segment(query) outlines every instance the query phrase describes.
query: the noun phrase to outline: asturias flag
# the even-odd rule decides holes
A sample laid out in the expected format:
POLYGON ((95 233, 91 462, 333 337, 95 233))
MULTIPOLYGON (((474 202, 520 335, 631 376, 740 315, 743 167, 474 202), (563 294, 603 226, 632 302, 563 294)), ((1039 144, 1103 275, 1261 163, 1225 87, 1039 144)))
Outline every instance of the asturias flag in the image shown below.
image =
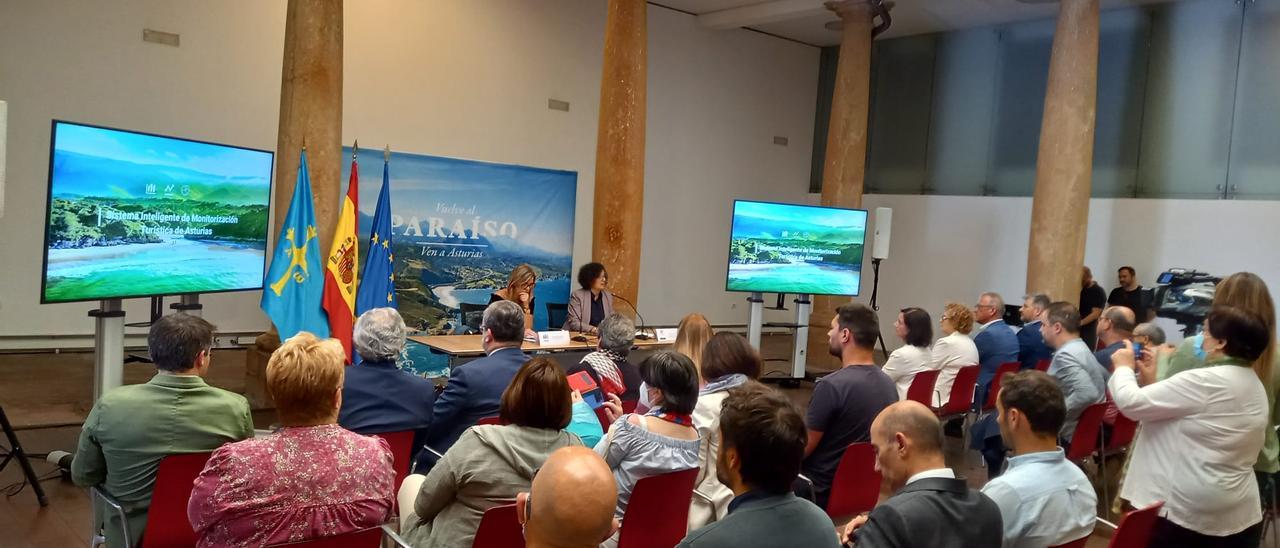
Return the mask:
POLYGON ((359 289, 356 305, 357 314, 361 314, 369 309, 383 307, 397 307, 397 299, 394 287, 394 262, 392 241, 391 210, 389 199, 389 185, 388 162, 384 162, 384 170, 382 184, 372 225, 369 249, 363 271, 364 276, 359 289))
POLYGON ((292 337, 301 331, 307 331, 321 338, 329 337, 329 327, 322 306, 323 280, 312 194, 304 149, 300 158, 296 184, 289 208, 276 243, 275 252, 265 279, 261 306, 275 325, 282 341, 292 337))
POLYGON ((330 336, 337 339, 342 343, 348 363, 352 363, 352 338, 355 319, 354 315, 358 278, 358 240, 356 216, 358 209, 358 164, 353 157, 348 189, 343 201, 325 266, 323 306, 328 316, 330 336))

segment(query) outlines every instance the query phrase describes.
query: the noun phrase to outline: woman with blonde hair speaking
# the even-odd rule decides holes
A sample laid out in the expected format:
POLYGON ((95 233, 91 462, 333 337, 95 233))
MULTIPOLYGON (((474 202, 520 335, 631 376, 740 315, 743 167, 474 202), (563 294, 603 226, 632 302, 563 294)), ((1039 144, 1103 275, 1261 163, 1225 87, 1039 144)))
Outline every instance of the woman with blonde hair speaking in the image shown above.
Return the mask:
POLYGON ((525 316, 525 328, 527 332, 532 330, 534 319, 534 291, 537 280, 537 273, 532 266, 525 264, 520 264, 512 270, 506 286, 494 292, 491 296, 489 304, 502 300, 514 302, 522 308, 525 316))

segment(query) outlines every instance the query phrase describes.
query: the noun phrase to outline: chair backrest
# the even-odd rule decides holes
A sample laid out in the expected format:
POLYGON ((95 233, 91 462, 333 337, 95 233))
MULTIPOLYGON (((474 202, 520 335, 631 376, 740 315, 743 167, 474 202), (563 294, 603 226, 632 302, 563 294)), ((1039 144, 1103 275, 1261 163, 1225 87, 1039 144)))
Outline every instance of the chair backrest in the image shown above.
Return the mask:
POLYGON ((607 432, 611 424, 608 419, 604 406, 595 409, 595 413, 600 423, 603 431, 607 432))
POLYGON ((881 474, 875 469, 876 451, 870 443, 854 443, 847 447, 839 463, 831 484, 830 493, 826 511, 833 521, 840 522, 841 519, 869 511, 875 507, 880 492, 881 482, 881 474))
POLYGON ((1043 372, 1047 372, 1051 364, 1051 360, 1047 359, 1041 359, 1036 364, 1035 369, 1043 372))
POLYGON ((1086 548, 1088 541, 1092 536, 1086 536, 1070 542, 1062 544, 1049 547, 1050 548, 1086 548))
POLYGON ((479 524, 471 548, 523 548, 525 544, 522 528, 519 523, 515 503, 493 507, 485 511, 479 524))
POLYGON ((1137 422, 1130 419, 1122 413, 1117 413, 1113 425, 1110 437, 1103 451, 1113 451, 1130 445, 1133 441, 1136 434, 1137 422))
POLYGON ((491 416, 489 417, 484 417, 480 419, 477 424, 480 425, 502 425, 503 423, 499 416, 491 416))
POLYGON ((379 548, 383 537, 382 528, 374 527, 353 532, 301 541, 271 545, 267 546, 319 548, 379 548))
POLYGON ((187 516, 187 508, 195 480, 204 467, 212 453, 193 453, 166 456, 160 460, 144 534, 144 545, 148 548, 173 548, 194 546, 197 540, 187 516))
POLYGON ((480 332, 483 312, 487 307, 487 305, 482 305, 466 303, 459 303, 460 316, 460 323, 473 332, 480 332))
POLYGON ((393 465, 396 475, 394 487, 396 493, 409 473, 413 456, 415 431, 406 431, 377 434, 375 436, 387 441, 393 456, 393 465))
POLYGON ((1073 461, 1085 458, 1091 455, 1099 449, 1099 434, 1103 418, 1107 408, 1107 403, 1098 403, 1087 406, 1081 414, 1071 439, 1070 446, 1066 453, 1066 458, 1073 461))
POLYGON ((559 303, 549 302, 545 304, 548 317, 548 328, 553 330, 562 328, 567 320, 567 303, 559 303))
POLYGON ((1108 546, 1110 548, 1144 548, 1148 546, 1150 537, 1164 502, 1158 502, 1148 507, 1128 512, 1122 517, 1108 546))
POLYGON ((1006 362, 999 366, 992 380, 986 400, 983 406, 983 411, 989 411, 995 409, 996 400, 1003 378, 1007 374, 1017 373, 1021 366, 1021 362, 1006 362))
POLYGON ((635 411, 638 406, 639 400, 622 400, 621 404, 623 413, 631 413, 635 411))
POLYGON ((695 468, 640 479, 634 487, 623 518, 618 548, 672 548, 686 536, 688 511, 692 498, 694 485, 699 469, 695 468))
POLYGON ((971 408, 976 382, 980 372, 980 365, 971 365, 960 368, 954 380, 948 400, 938 412, 943 415, 962 414, 968 412, 971 408))
POLYGON ((937 379, 941 372, 940 370, 927 370, 917 373, 913 378, 906 395, 907 400, 915 401, 931 407, 932 405, 932 397, 937 379))

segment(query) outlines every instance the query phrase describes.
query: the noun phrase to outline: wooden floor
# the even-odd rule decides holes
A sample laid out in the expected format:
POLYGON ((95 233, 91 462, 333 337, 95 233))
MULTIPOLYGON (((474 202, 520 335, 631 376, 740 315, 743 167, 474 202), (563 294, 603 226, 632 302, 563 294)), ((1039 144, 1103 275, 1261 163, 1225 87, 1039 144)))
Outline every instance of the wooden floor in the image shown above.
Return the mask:
MULTIPOLYGON (((73 451, 79 434, 79 427, 91 406, 93 374, 92 355, 87 353, 62 353, 58 354, 0 354, 0 398, 26 452, 41 455, 52 450, 73 451)), ((42 482, 50 502, 48 507, 40 508, 29 486, 12 497, 0 492, 0 548, 88 546, 90 526, 90 503, 85 491, 57 477, 55 468, 41 459, 32 461, 38 475, 54 478, 42 482)), ((236 392, 244 391, 244 351, 215 351, 208 381, 212 385, 236 392)), ((949 465, 967 477, 972 486, 979 487, 985 482, 986 474, 976 454, 962 452, 960 439, 947 438, 947 460, 949 465)), ((763 346, 766 360, 765 377, 789 370, 790 337, 765 337, 763 346)), ((144 383, 154 374, 151 366, 143 364, 126 365, 125 383, 144 383)), ((783 389, 791 400, 802 408, 806 407, 812 391, 812 383, 803 383, 800 387, 783 389)), ((12 463, 0 472, 0 488, 21 482, 22 475, 16 463, 12 463)), ((254 411, 255 426, 263 429, 275 419, 271 410, 254 411)), ((1101 525, 1089 544, 1089 548, 1104 548, 1110 532, 1101 525)), ((8 443, 0 438, 0 446, 8 443)))

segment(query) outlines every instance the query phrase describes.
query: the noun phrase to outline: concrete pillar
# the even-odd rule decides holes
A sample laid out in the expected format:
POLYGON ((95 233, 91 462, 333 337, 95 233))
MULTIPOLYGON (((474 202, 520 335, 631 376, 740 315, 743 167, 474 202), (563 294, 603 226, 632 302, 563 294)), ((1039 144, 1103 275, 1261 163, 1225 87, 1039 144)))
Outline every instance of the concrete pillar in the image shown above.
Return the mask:
MULTIPOLYGON (((281 100, 273 200, 274 214, 271 239, 278 235, 295 186, 301 148, 305 143, 321 251, 328 249, 338 211, 339 197, 345 190, 340 182, 341 152, 343 38, 343 0, 288 0, 281 87, 281 100)), ((265 368, 270 355, 281 343, 273 328, 259 337, 246 356, 246 396, 255 409, 274 407, 265 389, 265 368)))
MULTIPOLYGON (((643 198, 645 146, 647 49, 646 0, 610 0, 606 24, 594 194, 592 258, 607 266, 611 291, 635 303, 638 292, 643 214, 643 198)), ((619 311, 628 310, 628 306, 620 305, 619 311)))
MULTIPOLYGON (((861 208, 866 161, 873 12, 867 0, 845 0, 827 4, 844 22, 832 103, 824 164, 821 200, 821 205, 848 208, 861 208)), ((829 354, 827 333, 836 307, 850 300, 845 297, 821 297, 814 297, 808 342, 807 363, 816 370, 828 370, 839 367, 838 360, 829 354)), ((869 280, 864 280, 864 290, 869 290, 869 280)))
POLYGON ((1038 152, 1027 271, 1027 292, 1045 291, 1054 299, 1076 303, 1079 296, 1087 228, 1095 123, 1099 22, 1099 0, 1062 0, 1054 37, 1038 152))

